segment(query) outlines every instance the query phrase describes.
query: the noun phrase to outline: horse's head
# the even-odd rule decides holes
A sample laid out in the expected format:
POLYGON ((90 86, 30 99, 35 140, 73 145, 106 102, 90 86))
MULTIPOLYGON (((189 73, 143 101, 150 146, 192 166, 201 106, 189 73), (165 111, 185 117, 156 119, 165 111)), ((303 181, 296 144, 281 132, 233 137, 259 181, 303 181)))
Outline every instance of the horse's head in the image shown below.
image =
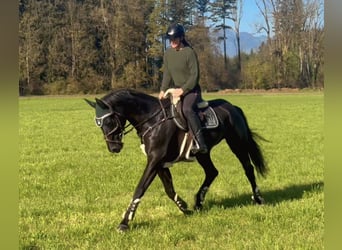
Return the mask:
POLYGON ((91 101, 86 99, 84 99, 91 107, 95 108, 95 120, 96 126, 100 127, 103 133, 107 146, 108 150, 113 153, 119 153, 123 146, 122 140, 124 132, 125 119, 118 113, 113 110, 111 106, 102 100, 95 98, 96 102, 91 101))

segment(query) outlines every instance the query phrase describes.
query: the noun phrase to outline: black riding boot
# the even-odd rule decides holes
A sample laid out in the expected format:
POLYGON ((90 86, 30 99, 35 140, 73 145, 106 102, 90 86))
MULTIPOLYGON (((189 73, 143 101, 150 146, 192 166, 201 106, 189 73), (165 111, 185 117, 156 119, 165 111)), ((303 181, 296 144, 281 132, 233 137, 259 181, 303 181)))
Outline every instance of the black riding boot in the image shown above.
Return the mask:
POLYGON ((201 128, 200 131, 199 129, 195 135, 196 140, 198 144, 199 148, 196 148, 192 149, 192 152, 195 154, 200 153, 204 154, 208 152, 208 149, 205 143, 204 139, 201 128))
POLYGON ((204 154, 208 152, 208 149, 205 143, 204 138, 202 133, 202 129, 200 121, 198 117, 197 117, 195 113, 194 116, 189 119, 190 127, 196 140, 198 144, 198 148, 194 148, 191 150, 193 154, 201 153, 204 154))

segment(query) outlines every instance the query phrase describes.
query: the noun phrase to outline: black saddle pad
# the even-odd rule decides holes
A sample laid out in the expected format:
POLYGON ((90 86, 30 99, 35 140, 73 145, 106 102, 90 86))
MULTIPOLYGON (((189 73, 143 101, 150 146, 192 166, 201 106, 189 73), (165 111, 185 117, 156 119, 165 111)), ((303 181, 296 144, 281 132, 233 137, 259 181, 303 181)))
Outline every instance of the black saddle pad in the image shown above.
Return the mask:
POLYGON ((219 124, 217 116, 215 112, 212 107, 209 106, 204 109, 199 111, 198 115, 199 115, 202 125, 203 128, 211 129, 212 128, 217 128, 219 124))
MULTIPOLYGON (((219 122, 216 114, 213 108, 209 106, 199 109, 200 110, 196 113, 199 117, 201 122, 202 128, 209 129, 217 128, 219 124, 219 122)), ((176 108, 173 104, 171 109, 173 118, 177 126, 183 130, 187 131, 188 127, 185 119, 183 115, 180 110, 180 104, 178 104, 176 108)))

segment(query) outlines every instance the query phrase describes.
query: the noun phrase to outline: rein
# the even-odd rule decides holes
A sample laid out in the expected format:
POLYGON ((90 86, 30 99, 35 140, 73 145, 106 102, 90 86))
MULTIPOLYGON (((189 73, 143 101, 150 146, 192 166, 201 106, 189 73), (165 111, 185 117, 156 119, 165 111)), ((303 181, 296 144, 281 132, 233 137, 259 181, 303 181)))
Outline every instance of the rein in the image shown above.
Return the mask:
MULTIPOLYGON (((113 142, 118 143, 118 141, 114 141, 108 138, 111 134, 115 133, 118 128, 121 130, 119 134, 121 138, 122 137, 130 132, 134 129, 136 129, 140 127, 152 119, 156 116, 161 112, 163 112, 163 119, 162 119, 146 129, 141 135, 143 141, 144 136, 156 127, 167 120, 174 118, 174 116, 170 116, 170 117, 167 116, 165 108, 159 99, 159 103, 161 108, 152 114, 152 115, 135 125, 129 122, 126 126, 122 127, 121 123, 117 117, 118 116, 125 118, 127 120, 125 116, 118 112, 113 110, 110 112, 106 114, 101 117, 95 117, 95 122, 98 127, 102 127, 103 121, 103 119, 110 116, 115 115, 114 117, 118 126, 115 126, 111 131, 104 135, 104 139, 109 142, 113 142), (129 128, 127 131, 125 129, 129 128)), ((107 105, 110 107, 108 104, 107 105)))
POLYGON ((173 116, 169 117, 168 118, 165 110, 165 108, 162 104, 160 99, 158 99, 159 101, 160 107, 161 105, 161 110, 157 110, 159 111, 157 112, 148 119, 147 120, 146 122, 151 119, 155 116, 162 111, 163 113, 163 117, 164 115, 163 119, 162 119, 148 128, 142 135, 142 141, 143 139, 147 133, 148 133, 154 128, 158 126, 162 123, 165 122, 165 121, 173 118, 173 116))

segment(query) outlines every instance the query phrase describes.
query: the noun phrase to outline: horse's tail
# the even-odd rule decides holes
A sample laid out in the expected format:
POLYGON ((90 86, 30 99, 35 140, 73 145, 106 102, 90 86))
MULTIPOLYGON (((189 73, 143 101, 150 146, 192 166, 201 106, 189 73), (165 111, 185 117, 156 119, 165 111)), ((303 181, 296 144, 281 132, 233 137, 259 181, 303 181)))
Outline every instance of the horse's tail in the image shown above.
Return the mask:
POLYGON ((251 130, 248 124, 247 119, 243 112, 241 108, 235 106, 241 115, 244 121, 245 121, 247 132, 247 142, 248 152, 251 160, 254 165, 255 166, 258 173, 265 177, 268 171, 267 165, 263 155, 263 153, 259 145, 256 140, 257 139, 266 141, 268 141, 258 134, 252 131, 251 130))

